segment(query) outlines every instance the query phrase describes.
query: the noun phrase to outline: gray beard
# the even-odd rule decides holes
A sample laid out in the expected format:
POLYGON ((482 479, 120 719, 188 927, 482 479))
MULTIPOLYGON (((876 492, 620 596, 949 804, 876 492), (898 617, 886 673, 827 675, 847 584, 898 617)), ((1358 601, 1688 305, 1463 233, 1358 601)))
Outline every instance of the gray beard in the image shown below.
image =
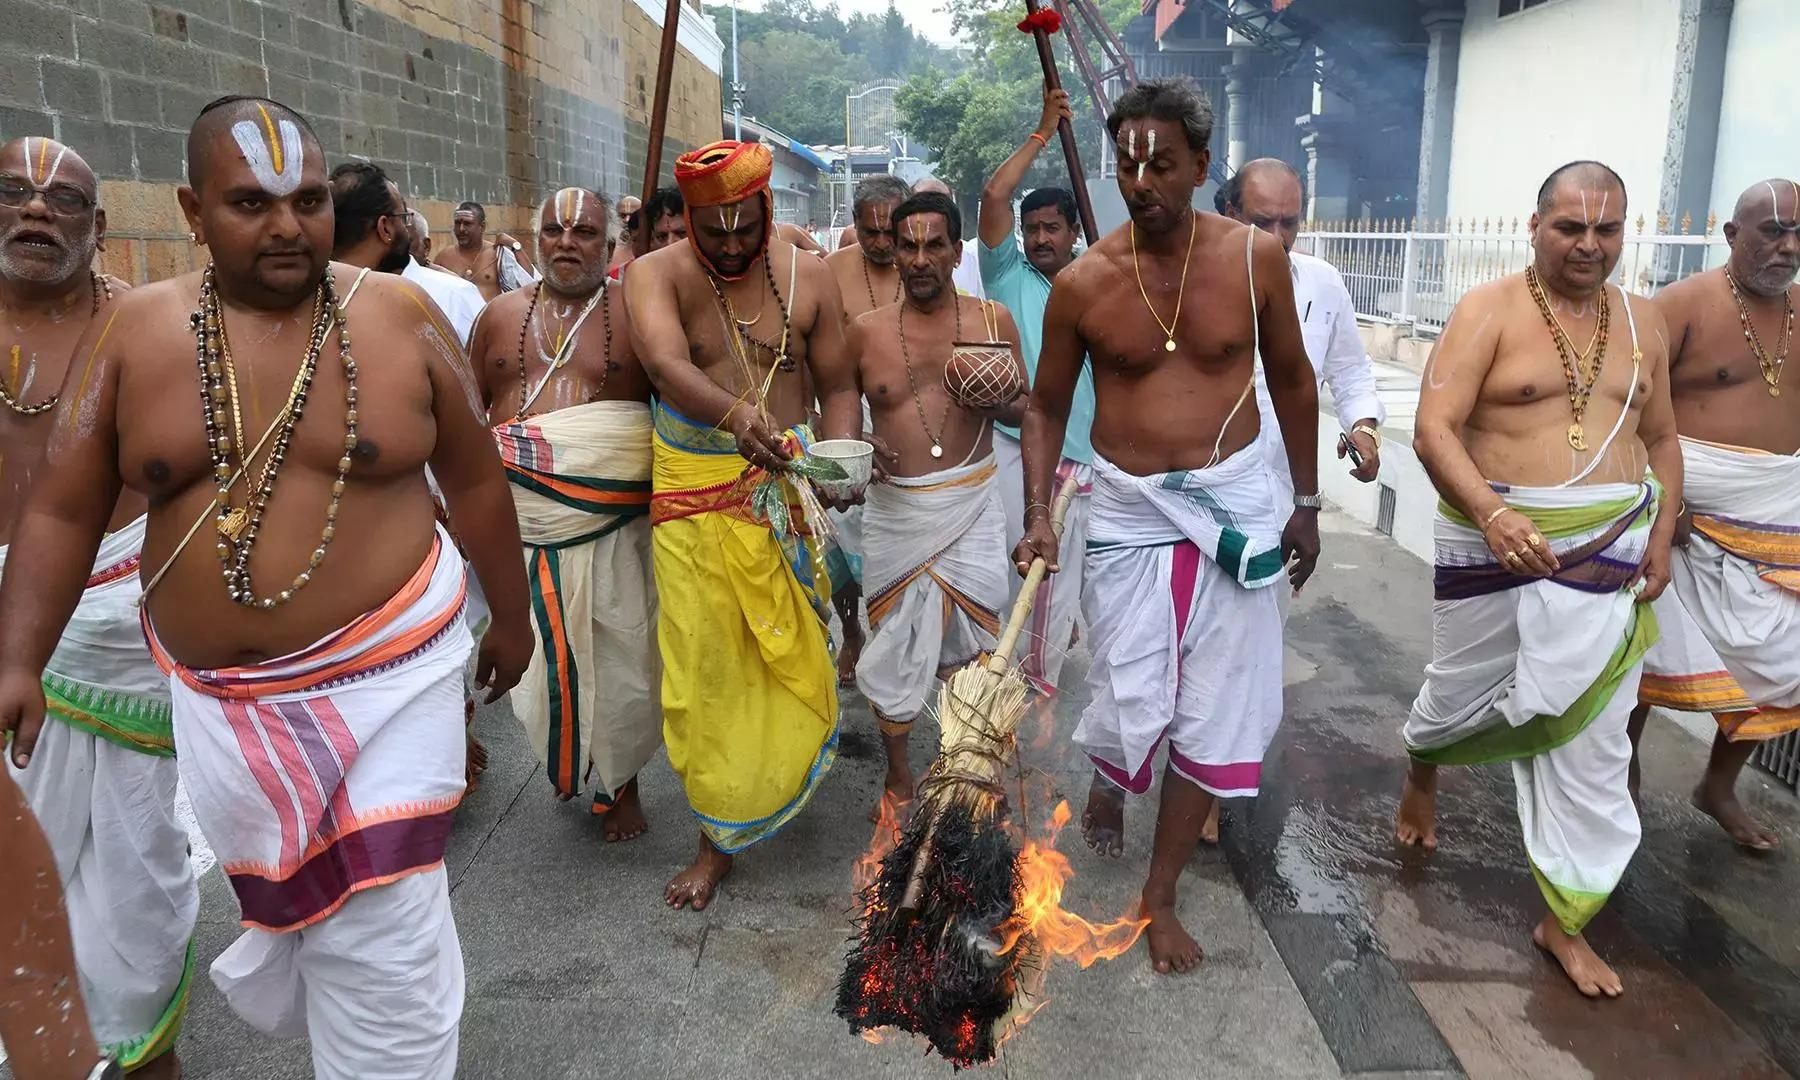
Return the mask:
POLYGON ((21 222, 0 238, 0 276, 8 280, 21 280, 41 284, 60 284, 71 279, 84 268, 91 265, 96 243, 95 231, 91 226, 85 236, 76 237, 74 245, 65 249, 60 260, 48 267, 36 264, 20 264, 9 255, 11 239, 25 228, 21 222))
POLYGON ((584 271, 581 275, 571 279, 567 279, 560 275, 553 265, 545 265, 543 269, 543 279, 553 290, 573 298, 584 298, 602 285, 607 276, 607 269, 603 266, 584 271))

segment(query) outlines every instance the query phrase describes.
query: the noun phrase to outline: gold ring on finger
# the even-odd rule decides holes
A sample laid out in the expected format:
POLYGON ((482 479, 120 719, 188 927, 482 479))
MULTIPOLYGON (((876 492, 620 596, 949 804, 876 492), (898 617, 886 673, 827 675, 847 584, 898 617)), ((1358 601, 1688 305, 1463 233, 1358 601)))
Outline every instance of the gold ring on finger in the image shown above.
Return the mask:
POLYGON ((1522 557, 1520 553, 1516 551, 1507 551, 1504 557, 1509 564, 1516 564, 1522 562, 1522 557))
POLYGON ((1543 543, 1543 539, 1538 533, 1532 533, 1527 538, 1528 543, 1535 548, 1539 546, 1543 543))

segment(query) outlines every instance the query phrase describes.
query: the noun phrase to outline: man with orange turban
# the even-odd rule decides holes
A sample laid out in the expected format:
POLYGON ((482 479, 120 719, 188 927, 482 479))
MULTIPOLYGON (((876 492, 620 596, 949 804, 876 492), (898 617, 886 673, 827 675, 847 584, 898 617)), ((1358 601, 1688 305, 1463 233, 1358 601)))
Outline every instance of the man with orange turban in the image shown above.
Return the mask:
POLYGON ((826 630, 830 590, 818 541, 823 515, 806 474, 813 434, 805 422, 816 394, 826 438, 856 438, 860 433, 860 394, 847 356, 839 292, 824 264, 772 234, 771 153, 760 144, 725 141, 682 156, 674 172, 685 202, 688 240, 640 257, 624 281, 633 347, 657 388, 651 507, 653 566, 662 602, 658 618, 665 739, 672 767, 682 779, 701 831, 697 857, 665 890, 671 907, 706 908, 738 851, 777 832, 803 808, 836 757, 838 705, 826 630))

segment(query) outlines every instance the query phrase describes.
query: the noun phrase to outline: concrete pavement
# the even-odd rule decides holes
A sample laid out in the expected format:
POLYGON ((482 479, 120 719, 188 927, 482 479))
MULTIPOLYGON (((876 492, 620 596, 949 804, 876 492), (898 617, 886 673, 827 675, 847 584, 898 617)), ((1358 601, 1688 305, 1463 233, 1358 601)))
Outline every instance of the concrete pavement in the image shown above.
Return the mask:
MULTIPOLYGON (((1737 854, 1685 798, 1704 760, 1704 745, 1670 723, 1654 722, 1646 746, 1645 845, 1591 936, 1627 980, 1627 997, 1614 1003, 1584 1002, 1526 938, 1541 904, 1524 862, 1505 769, 1448 770, 1441 799, 1443 848, 1433 857, 1398 852, 1389 839, 1403 760, 1397 734, 1429 648, 1428 568, 1344 515, 1328 514, 1320 576, 1297 604, 1288 630, 1288 717, 1268 760, 1262 798, 1228 803, 1222 848, 1198 850, 1183 883, 1183 915, 1209 957, 1190 977, 1156 977, 1142 948, 1084 972, 1067 963, 1050 971, 1048 1007, 1005 1048, 997 1066, 1006 1077, 1636 1077, 1800 1075, 1800 941, 1791 916, 1799 883, 1800 803, 1756 773, 1743 782, 1753 808, 1774 823, 1788 846, 1767 859, 1737 854)), ((632 844, 608 845, 583 805, 557 803, 505 708, 484 709, 476 721, 494 764, 460 815, 448 858, 468 975, 461 1076, 483 1080, 610 1077, 942 1077, 951 1070, 906 1038, 871 1047, 830 1014, 851 916, 850 868, 871 835, 864 817, 879 791, 882 752, 864 704, 852 694, 846 701, 842 757, 811 808, 781 836, 748 852, 706 913, 670 912, 661 902, 662 883, 689 857, 695 840, 678 784, 660 759, 643 778, 652 831, 632 844)), ((241 1025, 202 975, 180 1047, 190 1077, 270 1080, 311 1075, 305 1044, 265 1039, 241 1025)), ((1062 839, 1076 870, 1064 903, 1088 917, 1115 917, 1129 905, 1145 870, 1155 803, 1147 797, 1128 806, 1128 852, 1115 864, 1090 855, 1072 828, 1062 839)), ((1069 663, 1049 745, 1025 753, 1079 812, 1089 775, 1066 743, 1084 700, 1079 654, 1069 663)), ((199 956, 204 966, 236 936, 235 906, 217 869, 204 877, 199 956)), ((912 745, 921 764, 933 733, 917 732, 912 745)))

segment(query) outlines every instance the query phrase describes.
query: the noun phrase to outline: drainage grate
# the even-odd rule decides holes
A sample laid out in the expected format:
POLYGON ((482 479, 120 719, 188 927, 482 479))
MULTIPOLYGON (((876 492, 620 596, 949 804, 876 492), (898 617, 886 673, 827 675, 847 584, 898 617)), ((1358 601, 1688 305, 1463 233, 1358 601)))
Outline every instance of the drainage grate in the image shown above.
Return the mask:
POLYGON ((1755 751, 1754 760, 1785 783, 1800 791, 1800 732, 1791 732, 1777 738, 1763 742, 1755 751))
POLYGON ((1396 488, 1384 483, 1378 483, 1378 506, 1375 527, 1379 533, 1391 536, 1393 532, 1396 513, 1396 488))

